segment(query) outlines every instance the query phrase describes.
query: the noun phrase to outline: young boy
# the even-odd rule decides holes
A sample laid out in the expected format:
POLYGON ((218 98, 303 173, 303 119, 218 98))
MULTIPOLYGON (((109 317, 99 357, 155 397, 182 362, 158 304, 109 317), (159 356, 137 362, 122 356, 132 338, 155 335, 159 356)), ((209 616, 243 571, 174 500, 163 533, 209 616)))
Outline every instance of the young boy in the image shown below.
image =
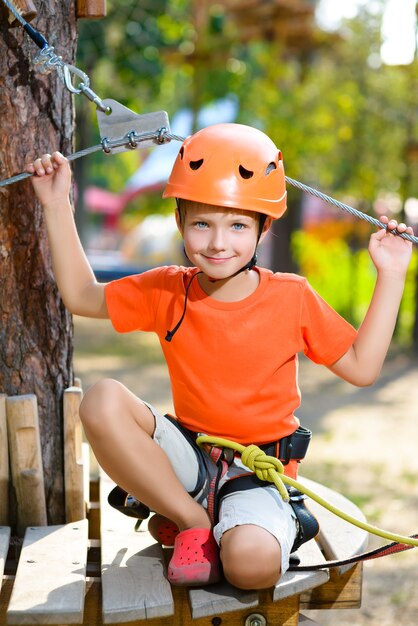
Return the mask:
MULTIPOLYGON (((161 267, 105 285, 97 283, 79 242, 68 197, 71 180, 69 165, 61 154, 45 155, 28 166, 37 197, 43 205, 51 249, 54 273, 64 302, 72 313, 95 318, 110 318, 117 332, 142 330, 157 333, 169 368, 176 419, 161 415, 116 380, 102 380, 87 391, 80 410, 85 432, 102 467, 124 490, 160 514, 151 526, 156 536, 165 532, 160 522, 175 530, 174 549, 167 576, 173 584, 202 584, 219 580, 221 560, 224 575, 233 585, 245 589, 272 587, 286 570, 298 527, 293 510, 272 485, 255 485, 251 490, 233 490, 221 499, 218 515, 214 521, 208 514, 208 498, 218 468, 207 452, 197 452, 191 440, 198 432, 228 438, 243 444, 277 444, 296 431, 299 423, 294 413, 300 402, 297 380, 297 353, 303 350, 310 359, 329 368, 334 374, 357 386, 372 385, 378 376, 391 340, 411 253, 411 242, 393 235, 390 230, 412 233, 412 229, 385 217, 381 220, 389 226, 371 235, 369 252, 377 271, 376 285, 368 311, 358 333, 327 305, 301 276, 276 273, 255 266, 257 244, 265 235, 274 219, 280 218, 286 209, 285 180, 281 153, 267 136, 256 129, 236 124, 218 124, 199 131, 183 143, 163 196, 177 198, 176 220, 191 267, 161 267)), ((239 458, 231 459, 221 482, 245 472, 239 458)), ((295 476, 295 459, 285 465, 285 471, 295 476)))

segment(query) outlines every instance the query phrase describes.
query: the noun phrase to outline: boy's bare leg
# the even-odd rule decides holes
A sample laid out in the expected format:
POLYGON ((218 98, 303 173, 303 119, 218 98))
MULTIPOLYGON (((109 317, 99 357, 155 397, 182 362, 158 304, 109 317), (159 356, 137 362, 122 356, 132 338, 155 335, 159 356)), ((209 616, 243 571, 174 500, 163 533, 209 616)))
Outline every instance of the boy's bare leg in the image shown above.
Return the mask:
POLYGON ((152 437, 155 427, 154 417, 148 407, 122 384, 114 380, 106 379, 96 384, 86 394, 79 409, 86 435, 99 463, 106 473, 120 486, 155 511, 167 517, 177 524, 180 530, 191 528, 211 528, 211 522, 206 510, 192 499, 179 481, 165 452, 153 441, 152 437))
POLYGON ((226 579, 233 585, 242 589, 264 589, 274 586, 280 578, 281 570, 281 548, 276 538, 265 529, 255 525, 243 524, 230 529, 222 535, 220 555, 226 579))

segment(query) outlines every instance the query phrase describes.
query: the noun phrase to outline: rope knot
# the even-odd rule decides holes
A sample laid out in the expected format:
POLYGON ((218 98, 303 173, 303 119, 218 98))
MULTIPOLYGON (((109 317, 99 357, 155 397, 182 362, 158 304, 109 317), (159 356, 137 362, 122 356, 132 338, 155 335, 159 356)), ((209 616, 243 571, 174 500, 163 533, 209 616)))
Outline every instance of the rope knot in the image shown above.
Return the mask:
POLYGON ((281 495, 284 501, 288 501, 289 499, 288 493, 280 475, 284 475, 284 467, 280 460, 275 457, 269 456, 257 446, 252 444, 243 449, 241 456, 242 463, 255 473, 260 480, 266 481, 274 483, 281 495))

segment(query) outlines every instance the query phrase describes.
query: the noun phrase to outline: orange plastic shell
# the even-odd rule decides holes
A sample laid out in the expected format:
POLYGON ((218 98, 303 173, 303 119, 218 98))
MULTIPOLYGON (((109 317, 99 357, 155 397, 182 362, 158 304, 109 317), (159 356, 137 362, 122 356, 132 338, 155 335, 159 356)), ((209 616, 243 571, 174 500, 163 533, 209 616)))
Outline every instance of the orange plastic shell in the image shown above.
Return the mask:
POLYGON ((163 194, 163 198, 174 197, 217 206, 234 208, 266 214, 276 219, 281 217, 286 209, 286 185, 282 155, 271 139, 260 130, 241 124, 225 123, 207 127, 190 136, 183 142, 163 194))

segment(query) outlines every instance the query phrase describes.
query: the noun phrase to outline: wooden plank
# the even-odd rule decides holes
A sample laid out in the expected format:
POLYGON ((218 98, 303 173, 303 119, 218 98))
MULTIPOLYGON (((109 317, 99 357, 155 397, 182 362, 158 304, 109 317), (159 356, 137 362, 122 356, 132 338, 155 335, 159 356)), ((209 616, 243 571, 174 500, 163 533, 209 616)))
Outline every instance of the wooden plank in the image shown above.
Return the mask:
POLYGON ((14 577, 6 574, 3 578, 3 582, 0 594, 0 625, 5 626, 7 623, 6 613, 14 581, 14 577))
POLYGON ((7 433, 6 410, 6 394, 0 394, 0 525, 4 525, 11 523, 9 519, 9 464, 8 441, 7 433))
POLYGON ((76 14, 77 18, 83 18, 94 19, 106 17, 107 13, 106 6, 106 0, 77 0, 76 5, 76 14))
MULTIPOLYGON (((368 540, 368 533, 361 529, 347 522, 321 506, 311 499, 308 499, 308 506, 312 511, 320 520, 320 533, 318 537, 318 542, 328 560, 340 559, 344 559, 360 553, 367 548, 368 540)), ((301 482, 337 507, 360 521, 365 522, 366 518, 357 506, 344 496, 324 486, 304 478, 301 482)), ((353 565, 339 567, 336 571, 341 574, 350 569, 353 565)))
MULTIPOLYGON (((277 601, 295 594, 300 594, 305 591, 314 588, 327 582, 330 577, 329 571, 325 569, 323 570, 298 572, 296 571, 287 571, 277 584, 273 591, 273 600, 277 601)), ((315 540, 311 540, 301 546, 297 552, 301 560, 301 565, 307 565, 325 562, 324 557, 315 540)))
POLYGON ((66 522, 70 522, 85 518, 86 514, 86 508, 84 494, 84 478, 83 463, 82 440, 82 428, 79 413, 79 409, 82 398, 82 392, 81 388, 73 386, 64 391, 63 407, 64 425, 64 470, 65 500, 66 522))
MULTIPOLYGON (((32 0, 12 0, 11 4, 15 7, 22 17, 28 22, 34 19, 37 15, 37 11, 35 6, 32 0)), ((10 27, 20 26, 20 22, 17 20, 10 10, 8 19, 10 27)))
POLYGON ((108 492, 115 485, 102 473, 100 494, 101 510, 102 593, 103 624, 116 623, 174 615, 174 603, 170 586, 164 574, 165 569, 163 552, 161 546, 155 542, 145 529, 139 532, 134 532, 135 521, 112 508, 107 501, 108 492))
POLYGON ((10 528, 4 526, 0 528, 0 590, 1 590, 3 579, 4 569, 7 557, 10 539, 10 528))
POLYGON ((59 526, 30 527, 26 531, 13 589, 7 613, 8 624, 16 625, 43 624, 79 624, 83 622, 84 599, 85 593, 88 538, 87 520, 81 520, 75 523, 59 526))
MULTIPOLYGON (((189 589, 189 600, 193 619, 200 617, 224 613, 246 607, 251 608, 259 605, 258 593, 254 591, 245 591, 237 589, 224 582, 205 588, 189 589)), ((275 602, 303 592, 323 584, 329 580, 329 571, 325 569, 320 571, 304 572, 286 572, 274 588, 272 597, 275 602)), ((303 565, 325 561, 321 551, 314 540, 303 545, 298 551, 303 565)))
POLYGON ((258 606, 259 602, 258 591, 246 591, 238 589, 224 581, 217 584, 211 585, 207 587, 188 589, 190 607, 193 620, 200 617, 217 615, 246 608, 247 609, 258 606))
MULTIPOLYGON (((254 591, 241 591, 224 582, 205 588, 189 589, 189 600, 193 619, 200 617, 224 613, 246 607, 249 608, 257 606, 259 602, 258 593, 254 591)), ((325 569, 320 571, 304 572, 286 572, 274 588, 273 593, 273 601, 278 601, 303 592, 323 584, 329 580, 329 571, 325 569)), ((324 556, 314 540, 303 545, 298 552, 303 565, 325 562, 324 556)))
POLYGON ((300 613, 299 618, 298 626, 320 626, 318 622, 313 620, 310 618, 300 613))
MULTIPOLYGON (((245 591, 237 589, 225 582, 209 587, 189 590, 189 600, 193 619, 200 617, 232 611, 245 607, 249 608, 257 606, 259 602, 258 593, 254 591, 245 591)), ((329 580, 329 574, 328 569, 318 571, 306 572, 286 572, 277 584, 273 590, 273 601, 278 601, 303 592, 323 584, 329 580)), ((325 561, 321 552, 315 541, 310 541, 302 546, 298 551, 303 565, 325 561)))
POLYGON ((330 580, 325 584, 305 592, 301 596, 301 609, 349 609, 360 608, 362 595, 362 564, 360 563, 340 575, 335 572, 331 572, 330 580))
POLYGON ((22 536, 26 526, 47 525, 47 517, 39 429, 37 402, 35 395, 12 396, 6 399, 6 410, 12 482, 15 491, 17 511, 17 533, 22 536))
POLYGON ((299 596, 295 596, 286 599, 280 602, 272 602, 270 590, 262 590, 258 592, 259 596, 259 608, 250 609, 244 606, 241 609, 223 614, 215 614, 208 617, 192 618, 187 600, 187 589, 183 587, 176 587, 172 589, 175 600, 176 614, 169 618, 158 618, 152 621, 152 626, 209 626, 213 625, 238 626, 244 626, 250 618, 256 620, 258 614, 262 614, 268 625, 281 626, 298 626, 299 604, 299 596))

